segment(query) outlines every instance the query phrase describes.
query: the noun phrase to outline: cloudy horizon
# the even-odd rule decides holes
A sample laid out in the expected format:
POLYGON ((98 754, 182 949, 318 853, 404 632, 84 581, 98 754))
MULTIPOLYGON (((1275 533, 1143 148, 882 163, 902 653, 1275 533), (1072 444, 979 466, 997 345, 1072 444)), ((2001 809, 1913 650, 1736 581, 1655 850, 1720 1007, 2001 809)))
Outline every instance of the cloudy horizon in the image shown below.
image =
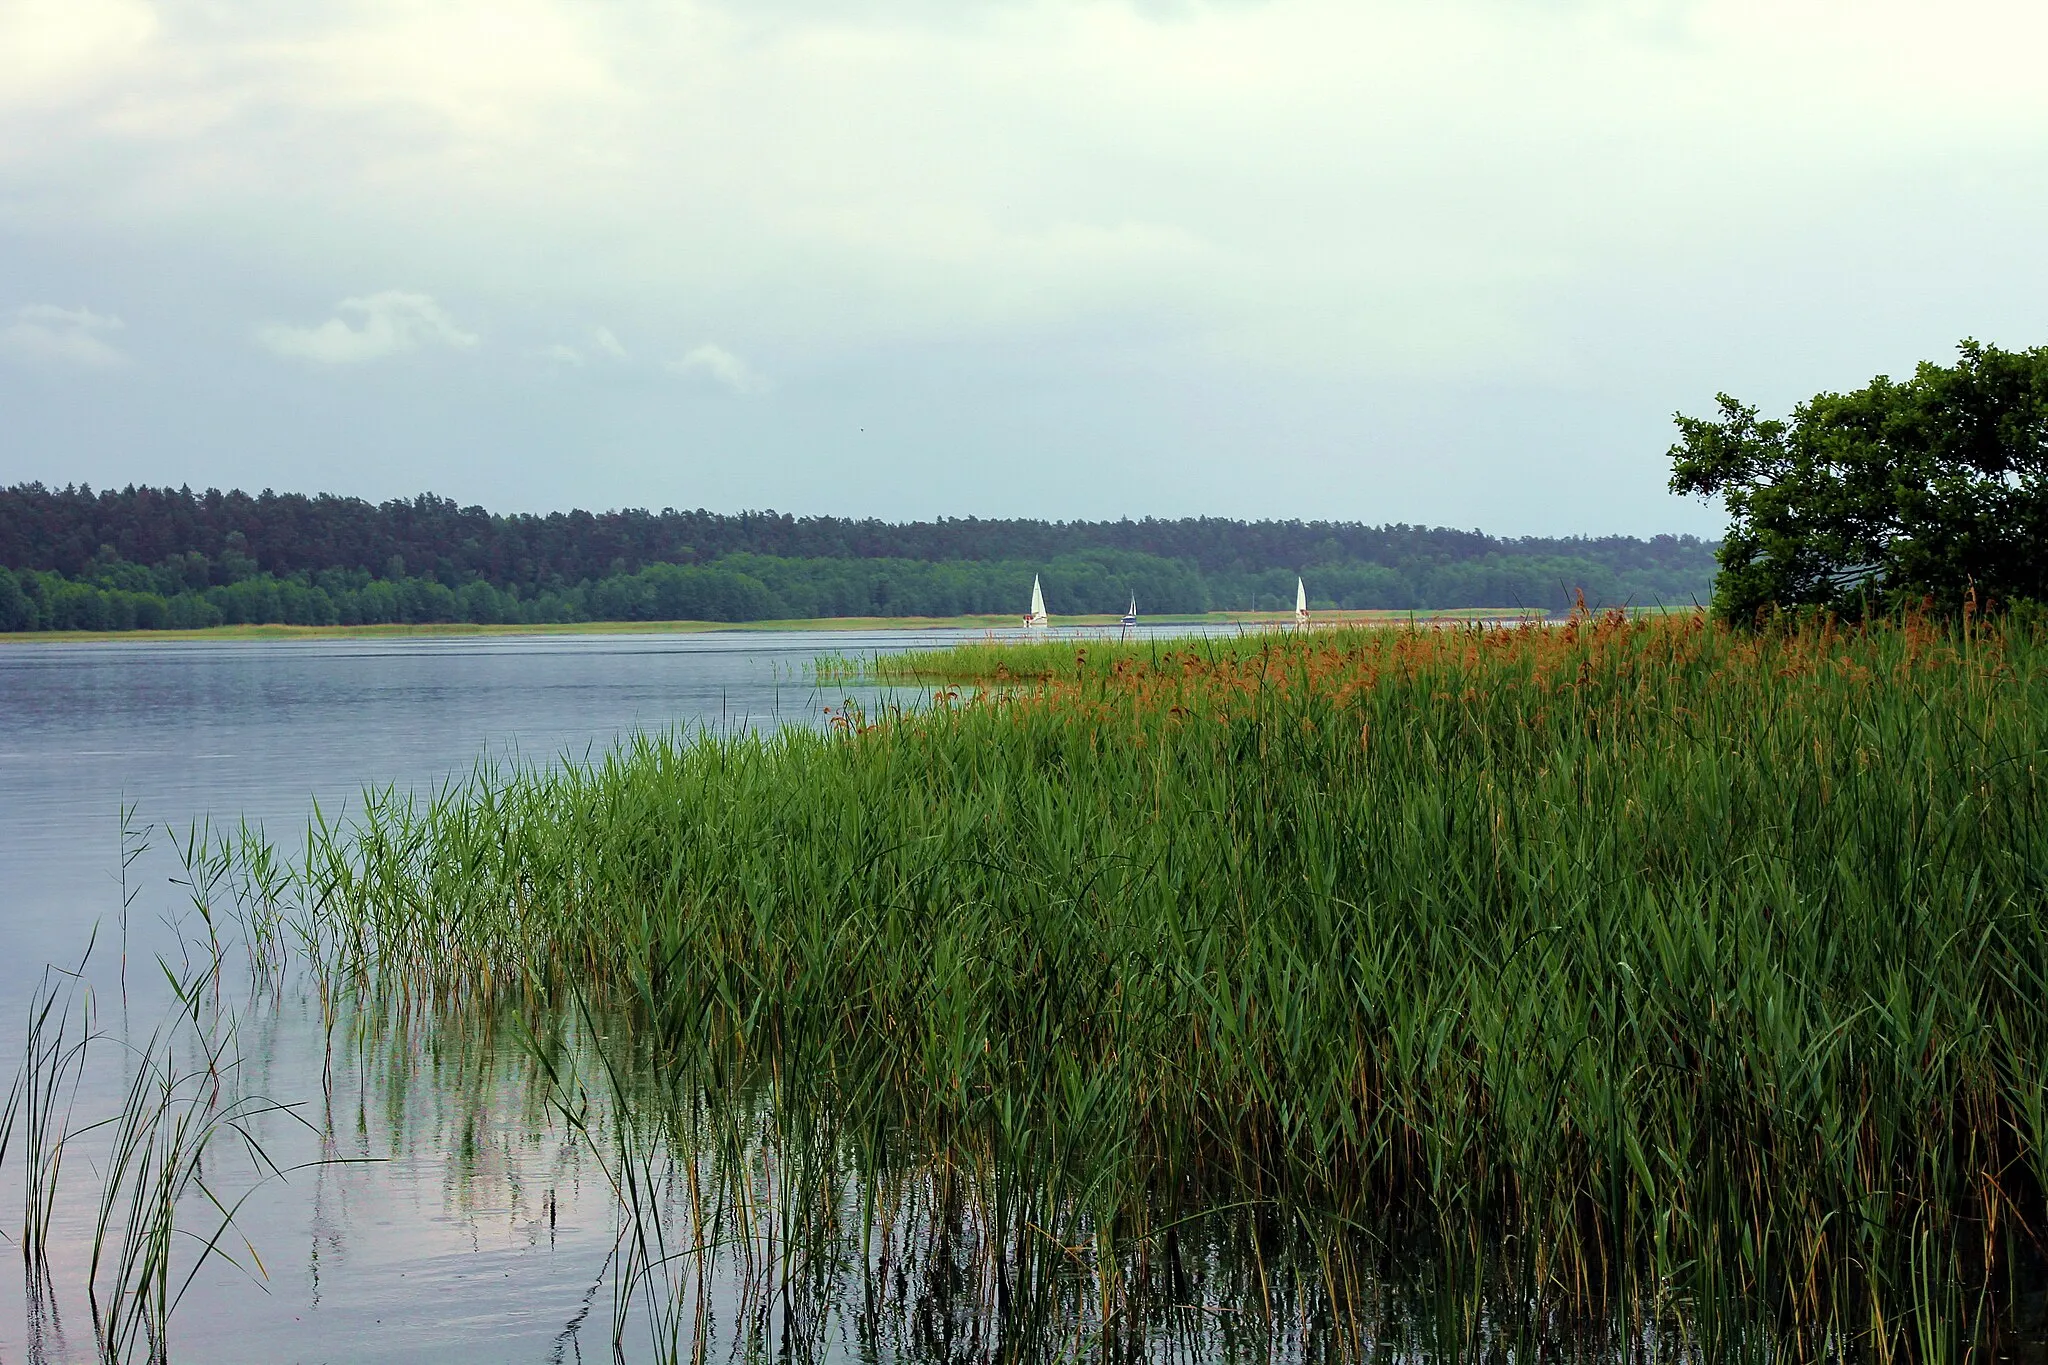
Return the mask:
POLYGON ((1714 532, 1717 512, 1663 491, 1673 410, 1706 413, 1722 389, 1780 413, 1805 396, 1951 357, 1963 336, 2016 348, 2048 342, 2047 215, 2048 13, 2014 4, 1753 3, 1748 0, 1354 0, 854 0, 581 7, 545 0, 222 7, 196 0, 0 0, 0 480, 261 487, 385 498, 430 491, 505 511, 664 505, 885 517, 1214 515, 1451 524, 1506 534, 1714 532))

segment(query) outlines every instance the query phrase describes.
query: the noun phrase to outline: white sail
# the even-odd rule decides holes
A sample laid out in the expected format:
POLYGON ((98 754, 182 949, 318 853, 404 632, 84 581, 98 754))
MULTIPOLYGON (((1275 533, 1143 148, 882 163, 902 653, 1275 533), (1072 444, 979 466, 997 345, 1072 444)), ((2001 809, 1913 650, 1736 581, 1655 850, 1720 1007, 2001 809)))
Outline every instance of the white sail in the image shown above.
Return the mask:
POLYGON ((1138 621, 1134 593, 1130 601, 1130 605, 1121 623, 1125 627, 1135 626, 1138 621))
POLYGON ((1297 626, 1306 627, 1309 623, 1309 613, 1304 581, 1298 576, 1297 583, 1297 598, 1295 608, 1295 618, 1297 626))
POLYGON ((1044 627, 1049 625, 1049 618, 1046 612, 1041 586, 1038 576, 1034 575, 1030 612, 1025 618, 1024 625, 1032 627, 1044 627))

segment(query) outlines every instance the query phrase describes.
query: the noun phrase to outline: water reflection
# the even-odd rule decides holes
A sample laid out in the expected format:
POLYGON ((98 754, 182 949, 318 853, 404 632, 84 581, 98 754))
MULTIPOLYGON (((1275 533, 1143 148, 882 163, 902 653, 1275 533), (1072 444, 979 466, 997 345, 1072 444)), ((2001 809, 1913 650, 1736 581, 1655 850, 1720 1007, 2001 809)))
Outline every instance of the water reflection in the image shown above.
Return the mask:
MULTIPOLYGON (((1209 1173, 1153 1155, 1122 1159, 1114 1123, 1049 1135, 997 1100, 956 1110, 942 1122, 867 1057, 737 1028, 709 1013, 700 1026, 650 1022, 631 1005, 560 991, 489 998, 434 990, 426 977, 294 962, 283 971, 198 943, 166 1034, 120 1014, 99 1020, 93 1064, 121 1076, 160 1056, 200 1113, 241 1115, 235 1134, 206 1153, 204 1199, 186 1192, 170 1283, 180 1284, 223 1207, 237 1214, 220 1256, 202 1265, 163 1336, 142 1329, 128 1358, 207 1360, 1027 1361, 1693 1360, 1780 1358, 1788 1325, 1672 1293, 1616 1297, 1590 1317, 1530 1273, 1513 1246, 1443 1242, 1399 1214, 1284 1194, 1251 1169, 1209 1173)), ((87 1255, 118 1132, 89 1109, 66 1115, 76 1139, 53 1216, 49 1273, 30 1277, 21 1337, 30 1362, 94 1360, 111 1277, 87 1255)), ((112 1094, 103 1082, 56 1093, 112 1094)))
MULTIPOLYGON (((1543 1356, 1667 1359, 1773 1354, 1776 1325, 1651 1286, 1585 1322, 1513 1245, 1445 1244, 1398 1213, 1279 1189, 1254 1167, 1221 1172, 1161 1159, 1112 1120, 1056 1130, 988 1095, 942 1113, 897 1090, 886 1057, 852 1055, 712 1019, 652 1026, 629 1007, 560 990, 482 1001, 372 972, 310 971, 193 909, 203 881, 157 842, 151 911, 179 927, 140 933, 117 972, 106 943, 91 968, 102 1062, 79 1078, 65 1131, 117 1110, 124 1077, 160 1014, 189 1017, 157 980, 161 952, 192 1006, 179 1075, 224 1036, 234 1046, 209 1105, 268 1096, 294 1109, 249 1112, 250 1147, 224 1144, 205 1163, 210 1190, 237 1211, 234 1257, 205 1264, 170 1324, 169 1355, 214 1361, 439 1359, 1276 1360, 1543 1356)), ((688 718, 781 717, 779 683, 755 658, 684 659, 625 646, 395 656, 373 655, 94 659, 15 686, 14 764, 46 787, 5 787, 10 849, 27 853, 5 921, 17 953, 47 926, 74 952, 93 904, 109 904, 115 841, 77 837, 138 774, 156 820, 199 810, 303 815, 308 796, 347 795, 359 781, 429 786, 491 743, 554 754, 688 718), (718 672, 750 678, 743 705, 718 672)), ((92 1359, 94 1317, 85 1302, 112 1128, 74 1140, 52 1216, 49 1274, 34 1280, 20 1320, 0 1323, 0 1355, 92 1359)), ((205 1236, 207 1199, 180 1204, 205 1236)), ((175 1280, 197 1252, 180 1242, 175 1280)))
MULTIPOLYGON (((1409 1228, 1354 1229, 1270 1202, 1221 1200, 1166 1182, 1135 1207, 1097 1201, 1084 1164, 1049 1164, 1030 1138, 984 1124, 939 1135, 913 1129, 902 1096, 852 1093, 823 1067, 703 1045, 681 1056, 588 1001, 473 1006, 323 990, 304 981, 253 1003, 251 1076, 305 1070, 282 1052, 307 1047, 316 1020, 329 1083, 318 1104, 319 1149, 301 1252, 310 1310, 296 1317, 346 1359, 378 1358, 391 1335, 385 1321, 362 1322, 363 1286, 336 1293, 323 1281, 394 1233, 391 1207, 364 1187, 411 1186, 415 1227, 456 1232, 459 1248, 372 1256, 398 1268, 385 1308, 404 1314, 401 1350, 465 1351, 464 1334, 490 1332, 503 1358, 519 1348, 557 1360, 1324 1360, 1460 1354, 1516 1341, 1608 1356, 1616 1344, 1530 1322, 1499 1323, 1499 1285, 1422 1273, 1443 1260, 1409 1228)), ((186 1358, 250 1359, 246 1318, 231 1335, 211 1331, 204 1316, 174 1339, 186 1358)), ((208 1288, 226 1303, 234 1277, 215 1274, 208 1288)))
MULTIPOLYGON (((158 958, 186 972, 207 941, 176 841, 248 820, 288 846, 316 806, 333 818, 366 786, 428 789, 489 753, 548 758, 599 752, 625 733, 683 725, 746 726, 812 723, 848 694, 873 702, 874 689, 812 686, 804 669, 811 657, 923 646, 983 633, 808 634, 375 641, 116 642, 19 646, 0 650, 0 943, 0 1045, 19 1057, 26 1012, 44 962, 76 964, 89 937, 93 1028, 107 1040, 67 1100, 74 1129, 119 1110, 127 1069, 115 1063, 174 1007, 158 958), (132 934, 120 932, 125 848, 119 810, 130 802, 147 850, 133 864, 132 934)), ((307 1127, 280 1114, 256 1127, 288 1176, 258 1184, 238 1211, 250 1274, 211 1265, 192 1285, 173 1322, 176 1357, 222 1361, 546 1359, 589 1349, 591 1327, 568 1330, 581 1312, 608 1324, 612 1307, 600 1291, 619 1233, 613 1193, 518 1069, 523 1052, 449 1032, 361 1031, 304 982, 249 1000, 228 989, 243 1092, 296 1105, 307 1127)), ((103 1165, 95 1165, 99 1133, 73 1139, 49 1239, 56 1301, 34 1298, 0 1312, 0 1358, 91 1359, 91 1322, 74 1296, 88 1273, 103 1165)), ((18 1129, 4 1175, 16 1190, 22 1154, 18 1129)))

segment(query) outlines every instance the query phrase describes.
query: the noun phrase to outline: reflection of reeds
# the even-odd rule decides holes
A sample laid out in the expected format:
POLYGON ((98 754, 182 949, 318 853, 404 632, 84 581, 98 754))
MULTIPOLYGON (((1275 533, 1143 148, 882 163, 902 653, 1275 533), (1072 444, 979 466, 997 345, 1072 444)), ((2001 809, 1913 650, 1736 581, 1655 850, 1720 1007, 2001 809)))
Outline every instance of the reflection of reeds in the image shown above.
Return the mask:
MULTIPOLYGON (((1249 1205, 1218 1209, 1139 1233, 1095 1225, 1072 1190, 1059 1191, 1046 1170, 969 1133, 943 1151, 904 1143, 891 1109, 790 1078, 785 1065, 735 1054, 680 1056, 622 1039, 627 1020, 575 1001, 563 1012, 529 1017, 527 1093, 543 1093, 613 1195, 622 1218, 604 1283, 612 1292, 612 1348, 625 1355, 643 1340, 657 1361, 704 1358, 721 1335, 746 1358, 820 1358, 834 1342, 854 1342, 869 1358, 962 1359, 1138 1358, 1159 1340, 1204 1359, 1225 1342, 1311 1358, 1294 1334, 1327 1343, 1339 1340, 1326 1321, 1242 1318, 1257 1293, 1254 1264, 1285 1301, 1318 1295, 1322 1273, 1298 1239, 1258 1239, 1249 1205)), ((460 1007, 436 1013, 431 1028, 457 1050, 488 1051, 502 1027, 460 1007)), ((1411 1303, 1372 1318, 1376 1331, 1411 1323, 1411 1303)), ((1353 1304, 1347 1318, 1356 1336, 1364 1306, 1353 1304)), ((496 1069, 482 1064, 462 1069, 478 1078, 496 1069)))
POLYGON ((43 1324, 55 1320, 56 1306, 49 1247, 72 1107, 76 1096, 90 1034, 90 1019, 82 1006, 74 1020, 68 983, 74 979, 68 974, 47 973, 31 1002, 23 1058, 0 1118, 0 1164, 4 1164, 18 1135, 24 1182, 24 1206, 21 1239, 31 1334, 38 1335, 43 1324))
POLYGON ((130 1083, 121 1110, 103 1124, 109 1134, 87 1280, 92 1315, 104 1359, 164 1358, 171 1315, 207 1262, 220 1259, 256 1277, 263 1272, 255 1247, 235 1233, 235 1215, 254 1187, 232 1198, 208 1181, 206 1168, 223 1139, 232 1139, 261 1177, 281 1175, 256 1134, 255 1121, 279 1107, 235 1092, 231 1029, 200 1032, 189 1059, 177 1056, 178 1024, 157 1032, 134 1053, 130 1083), (197 1229, 188 1225, 195 1211, 201 1220, 197 1229))
MULTIPOLYGON (((867 1201, 924 1200, 929 1258, 957 1255, 989 1306, 963 1324, 1090 1323, 1100 1342, 1142 1327, 1194 1278, 1207 1303, 1355 1354, 1375 1329, 1374 1293, 1411 1251, 1485 1294, 1445 1300, 1444 1340, 1551 1331, 1558 1321, 1683 1322, 1710 1353, 1762 1331, 1795 1353, 1941 1354, 1997 1332, 2044 1223, 2048 842, 2048 653, 2034 631, 1975 621, 1732 633, 1693 617, 1633 622, 1615 616, 1519 630, 1340 631, 1163 646, 1057 645, 1057 666, 996 647, 931 675, 1017 684, 877 721, 850 710, 831 731, 640 740, 584 769, 490 770, 422 802, 385 792, 346 828, 316 827, 293 914, 322 926, 327 960, 417 1002, 490 1001, 541 1010, 584 992, 620 1012, 635 1048, 698 1086, 651 1111, 684 1116, 745 1080, 765 1088, 779 1139, 749 1152, 809 1151, 814 1187, 867 1201)), ((756 1171, 793 1257, 821 1246, 781 1165, 756 1171)))
POLYGON ((18 1137, 25 1193, 22 1236, 33 1360, 45 1358, 64 1291, 51 1265, 50 1240, 65 1187, 65 1155, 78 1147, 99 1185, 82 1288, 90 1313, 99 1361, 166 1360, 170 1317, 202 1269, 218 1260, 260 1277, 255 1249, 235 1232, 236 1214, 255 1186, 231 1196, 208 1171, 230 1139, 249 1163, 241 1179, 280 1176, 257 1134, 258 1123, 281 1107, 239 1091, 234 1020, 208 1001, 218 958, 180 974, 161 964, 178 1006, 142 1045, 124 1044, 98 1029, 82 972, 48 975, 32 1001, 22 1064, 0 1115, 0 1166, 5 1164, 18 1137), (98 1055, 116 1053, 128 1079, 117 1111, 93 1122, 74 1123, 79 1085, 98 1055))

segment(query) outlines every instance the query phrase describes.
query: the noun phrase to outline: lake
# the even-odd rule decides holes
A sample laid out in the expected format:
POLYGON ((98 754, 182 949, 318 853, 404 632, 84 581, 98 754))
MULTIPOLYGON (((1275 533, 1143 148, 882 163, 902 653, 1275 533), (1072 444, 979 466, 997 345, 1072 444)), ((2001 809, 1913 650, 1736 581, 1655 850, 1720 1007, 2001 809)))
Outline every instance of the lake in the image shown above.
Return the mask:
MULTIPOLYGON (((74 1130, 119 1108, 120 1049, 141 1047, 172 1001, 157 956, 178 964, 199 932, 178 852, 196 826, 258 823, 288 849, 314 810, 342 819, 365 786, 424 790, 468 772, 479 758, 576 761, 637 730, 815 724, 847 696, 874 704, 875 689, 812 686, 805 666, 820 653, 855 655, 985 637, 982 630, 29 644, 0 648, 0 943, 0 1046, 20 1058, 25 1015, 49 964, 85 964, 96 1028, 117 1047, 99 1049, 69 1106, 74 1130), (122 934, 122 809, 130 808, 128 887, 135 892, 122 934)), ((256 1116, 249 1125, 283 1175, 252 1186, 232 1172, 215 1178, 253 1193, 237 1216, 236 1268, 215 1261, 197 1278, 172 1319, 171 1358, 213 1361, 551 1361, 611 1357, 614 1314, 604 1283, 621 1231, 609 1176, 535 1095, 517 1053, 337 1023, 303 982, 247 993, 229 984, 243 1084, 293 1110, 256 1116)), ((94 1334, 83 1301, 102 1133, 81 1138, 65 1169, 50 1250, 57 1300, 0 1310, 0 1361, 91 1360, 94 1334)), ((717 1354, 773 1350, 777 1340, 748 1338, 744 1283, 707 1291, 708 1315, 685 1332, 717 1354)), ((643 1320, 625 1344, 629 1359, 646 1355, 643 1320)))
MULTIPOLYGON (((1318 866, 1286 871, 1301 825, 1244 826, 1274 784, 1315 778, 1290 809, 1351 800, 1321 849, 1386 828, 1464 836, 1439 803, 1441 750, 1398 743, 1444 694, 1426 670, 1395 682, 1413 693, 1354 732, 1259 714, 1238 732, 1195 691, 1111 750, 1081 712, 976 707, 906 740, 645 752, 658 782, 547 780, 533 809, 513 789, 447 805, 436 836, 409 843, 400 820, 268 896, 259 855, 212 864, 216 837, 256 828, 289 859, 314 818, 349 830, 381 809, 366 791, 429 796, 487 764, 582 764, 635 735, 825 727, 838 706, 918 705, 917 691, 812 682, 811 661, 983 638, 940 632, 25 644, 0 649, 0 1048, 41 1057, 0 1124, 2 1234, 24 1256, 26 1293, 0 1309, 0 1363, 94 1361, 109 1329, 119 1358, 226 1362, 831 1360, 889 1362, 1529 1359, 1781 1359, 1811 1310, 1719 1279, 1749 1252, 1726 1252, 1719 1203, 1631 1202, 1646 1218, 1677 1209, 1709 1250, 1605 1300, 1522 1249, 1543 1244, 1480 1201, 1445 1222, 1409 1181, 1421 1146, 1345 1149, 1320 1168, 1288 1152, 1299 1084, 1265 1017, 1301 1021, 1320 991, 1372 982, 1395 1005, 1443 980, 1374 978, 1443 904, 1484 923, 1501 905, 1432 881, 1477 850, 1497 870, 1502 843, 1450 843, 1412 868, 1347 852, 1340 899, 1316 899, 1318 866), (1236 1130, 1172 1087, 1195 1064, 1273 1122, 1236 1130), (1162 941, 1220 962, 1246 943, 1264 953, 1223 992, 1162 941), (1338 778, 1393 778, 1375 801, 1338 778)), ((1413 1044, 1412 1112, 1442 1119, 1425 1136, 1485 1157, 1487 1109, 1519 1115, 1529 1191, 1557 1137, 1613 1108, 1559 1109, 1568 1080, 1599 1080, 1595 1004, 1667 1009, 1681 990, 1623 994, 1640 957, 1596 969, 1616 936, 1517 957, 1562 921, 1541 919, 1490 966, 1462 927, 1429 950, 1453 986, 1440 1008, 1368 1022, 1364 1036, 1413 1044), (1437 1043, 1471 1020, 1534 1026, 1519 1046, 1437 1043), (1491 994, 1491 975, 1513 963, 1550 987, 1491 994), (1531 1064, 1519 1090, 1484 1078, 1531 1064)), ((1961 1323, 1972 1295, 2000 1358, 2047 1360, 2048 1277, 2032 1244, 2014 1242, 1995 1282, 1960 1260, 1907 1283, 1924 1325, 1961 1323)), ((1522 779, 1535 850, 1582 848, 1552 826, 1607 817, 1538 769, 1522 779)), ((1711 1150, 1794 1170, 1812 1121, 1786 1108, 1789 1142, 1747 1135, 1711 1150)), ((1389 1066, 1339 1047, 1329 1097, 1389 1066)), ((1599 860, 1563 855, 1544 874, 1611 881, 1599 860)), ((1809 1336, 1797 1355, 1865 1357, 1857 1341, 1809 1336)), ((1470 640, 1391 640, 1400 658, 1470 640)), ((1893 1244, 1923 1276, 1925 1238, 1893 1244)), ((1628 1067, 1627 1086, 1686 1067, 1628 1067)), ((1674 1113, 1719 1090, 1675 1090, 1674 1113)), ((1888 1056, 1888 1034, 1848 1051, 1888 1056)))
MULTIPOLYGON (((128 871, 141 892, 130 911, 130 1018, 154 1023, 167 993, 150 957, 177 940, 161 920, 189 908, 171 835, 183 841, 195 821, 260 821, 275 836, 302 829, 315 806, 338 818, 366 785, 425 788, 468 771, 481 754, 543 762, 600 751, 631 730, 818 722, 824 706, 871 689, 811 687, 805 666, 821 652, 864 653, 980 636, 980 632, 730 633, 715 634, 41 644, 0 649, 0 840, 7 852, 0 898, 0 1009, 8 1057, 20 1056, 21 1017, 47 963, 75 963, 97 921, 101 935, 89 968, 106 1019, 117 988, 121 806, 129 802, 150 846, 128 871)), ((562 1140, 492 1116, 450 1115, 430 1084, 387 1096, 399 1106, 333 1134, 280 1133, 298 1161, 333 1152, 354 1133, 349 1155, 378 1161, 297 1172, 249 1205, 242 1220, 270 1275, 262 1289, 241 1275, 208 1276, 176 1313, 175 1357, 224 1361, 439 1359, 489 1361, 555 1359, 612 1243, 605 1203, 549 1194, 543 1172, 525 1167, 561 1157, 562 1140)), ((318 1021, 286 999, 244 1044, 271 1099, 320 1099, 325 1051, 318 1021)), ((90 1328, 74 1321, 42 1343, 49 1359, 89 1358, 90 1328)), ((23 1313, 0 1315, 0 1361, 27 1353, 23 1313)), ((59 1239, 65 1261, 75 1261, 90 1233, 75 1220, 59 1239)), ((111 1107, 112 1093, 87 1087, 76 1113, 111 1107)))

